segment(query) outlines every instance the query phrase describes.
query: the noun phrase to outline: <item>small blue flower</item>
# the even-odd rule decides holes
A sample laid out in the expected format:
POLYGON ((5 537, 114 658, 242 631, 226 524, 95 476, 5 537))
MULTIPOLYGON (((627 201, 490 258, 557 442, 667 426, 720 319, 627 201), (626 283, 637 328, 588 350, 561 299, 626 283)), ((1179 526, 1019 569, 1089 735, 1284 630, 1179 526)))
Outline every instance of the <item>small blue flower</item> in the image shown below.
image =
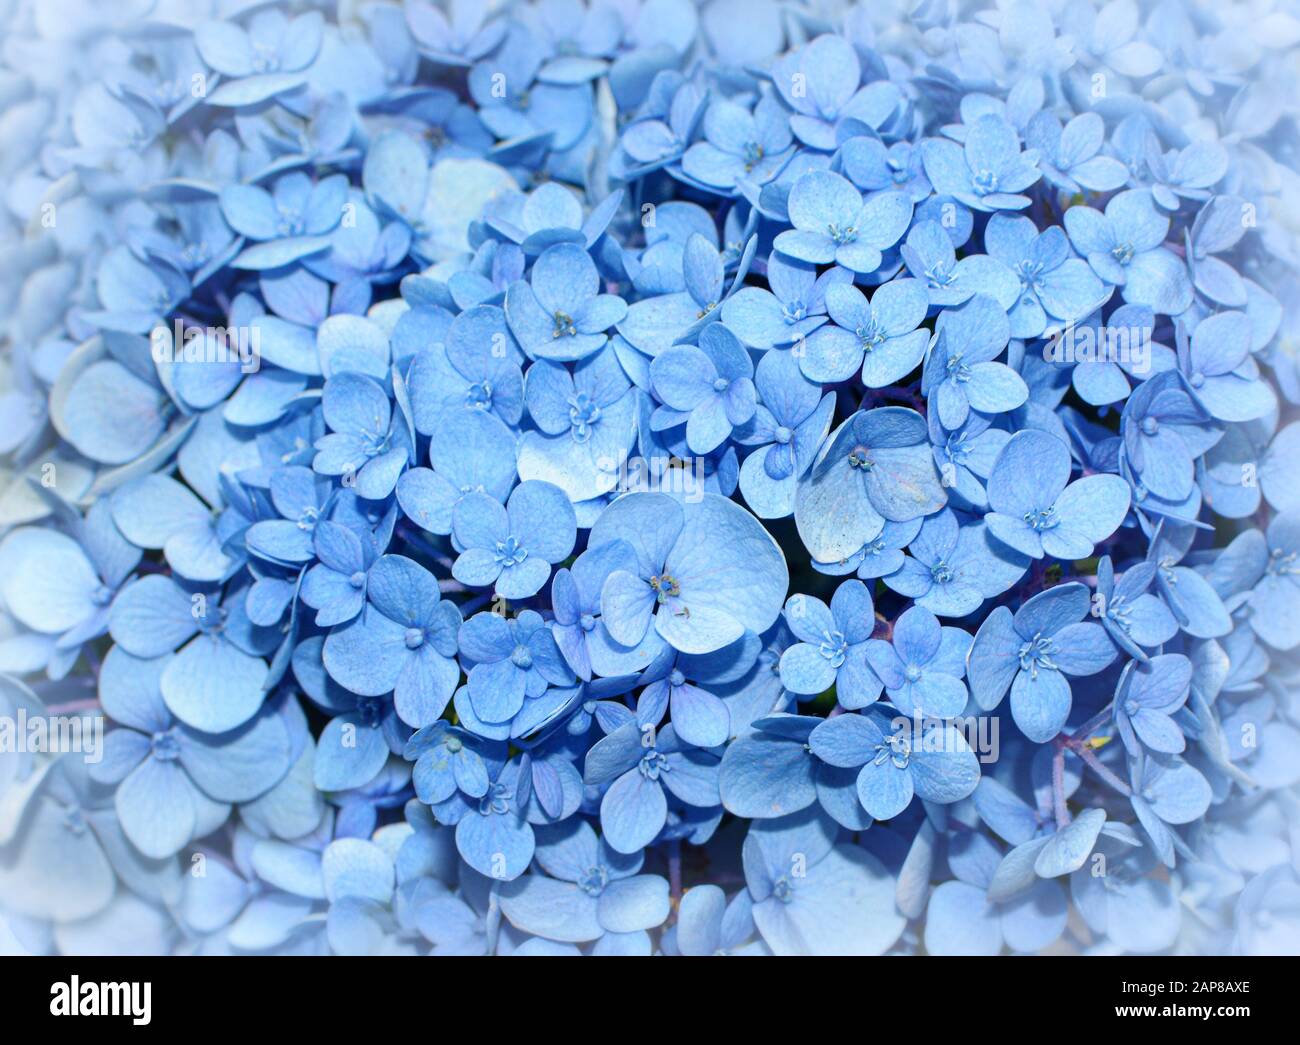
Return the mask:
POLYGON ((1192 287, 1184 263, 1163 246, 1169 227, 1169 219, 1157 212, 1147 190, 1126 190, 1111 198, 1103 212, 1087 207, 1074 206, 1065 212, 1064 224, 1073 245, 1105 283, 1120 287, 1124 300, 1130 304, 1147 305, 1160 314, 1179 315, 1192 303, 1192 287))
POLYGON ((718 755, 690 746, 678 738, 671 724, 656 732, 652 727, 646 732, 633 720, 596 743, 587 754, 584 780, 588 785, 605 789, 600 802, 600 819, 604 841, 617 853, 632 854, 650 844, 665 826, 668 812, 665 790, 687 805, 705 809, 720 804, 718 789, 718 755))
POLYGON ((987 113, 975 120, 967 129, 964 146, 945 139, 928 139, 922 143, 922 154, 927 175, 937 193, 950 196, 978 211, 1018 210, 1028 206, 1031 200, 1022 193, 1039 180, 1038 157, 1034 149, 1022 154, 1018 133, 1004 117, 987 113))
POLYGON ((881 680, 871 667, 869 641, 877 624, 871 593, 859 580, 848 580, 837 588, 829 607, 819 599, 797 593, 787 601, 783 616, 798 641, 785 650, 779 663, 782 684, 793 693, 808 697, 824 692, 834 684, 838 703, 846 709, 858 709, 871 704, 879 697, 882 687, 881 680))
POLYGON ((1020 730, 1035 743, 1046 743, 1060 732, 1071 711, 1071 688, 1066 676, 1089 676, 1104 670, 1115 658, 1116 650, 1100 624, 1084 620, 1092 606, 1087 587, 1079 583, 1069 583, 1046 590, 1026 601, 1014 614, 1005 607, 996 607, 977 631, 967 662, 972 696, 985 711, 995 709, 1010 687, 1012 716, 1020 730))
POLYGON ((877 677, 882 680, 891 703, 905 715, 917 718, 951 718, 964 711, 967 701, 967 689, 962 679, 965 674, 965 660, 972 641, 970 635, 959 628, 941 626, 934 614, 920 606, 912 606, 893 623, 891 641, 874 639, 868 644, 867 659, 877 677))
POLYGON ((1172 716, 1187 702, 1192 678, 1192 663, 1181 654, 1164 654, 1152 658, 1145 664, 1134 661, 1127 665, 1116 689, 1114 708, 1115 724, 1125 745, 1135 756, 1145 747, 1151 751, 1170 755, 1181 754, 1186 746, 1186 738, 1172 716))
POLYGON ((994 536, 1018 551, 1035 559, 1048 555, 1067 561, 1091 557, 1095 545, 1113 534, 1127 516, 1131 497, 1128 485, 1120 476, 1097 474, 1069 482, 1072 464, 1068 448, 1055 435, 1029 430, 1013 434, 998 455, 988 482, 989 511, 983 518, 994 536))
POLYGON ((453 576, 463 583, 482 588, 492 585, 499 596, 509 599, 525 599, 540 590, 549 578, 552 565, 565 559, 572 551, 576 537, 576 521, 571 503, 562 490, 550 483, 530 479, 516 487, 504 506, 485 493, 469 493, 452 509, 453 533, 462 550, 452 567, 453 576))
POLYGON ((505 309, 511 328, 529 358, 568 361, 580 360, 599 350, 607 341, 606 331, 621 322, 627 313, 626 303, 615 295, 599 293, 600 281, 596 267, 587 251, 575 244, 564 243, 550 247, 534 262, 530 282, 518 281, 507 290, 505 309))
POLYGON ((330 632, 323 649, 324 663, 331 677, 355 693, 374 697, 393 692, 397 711, 402 720, 415 727, 426 725, 439 717, 452 697, 460 672, 455 662, 457 631, 462 621, 456 605, 441 600, 437 580, 415 561, 391 553, 380 558, 369 572, 367 584, 368 605, 357 619, 330 632))
POLYGON ((1011 332, 1006 314, 993 298, 978 293, 960 308, 944 310, 936 324, 936 333, 925 362, 922 384, 922 393, 932 398, 942 424, 950 430, 962 427, 972 409, 988 414, 1004 413, 1020 407, 1028 397, 1028 389, 1020 375, 996 358, 1007 346, 1011 332))
POLYGON ((687 444, 693 453, 708 454, 728 439, 734 428, 750 420, 755 413, 757 396, 753 380, 754 369, 748 353, 737 337, 723 324, 711 324, 701 333, 699 346, 681 345, 669 349, 656 357, 649 368, 654 392, 665 405, 656 409, 650 421, 656 431, 685 423, 687 444))
POLYGON ((794 228, 778 234, 774 242, 775 249, 794 259, 814 264, 835 263, 856 273, 871 273, 881 266, 884 250, 896 244, 906 231, 912 217, 912 202, 905 194, 892 191, 873 194, 864 201, 857 189, 843 177, 827 171, 809 171, 800 176, 791 189, 788 203, 790 220, 794 228))
POLYGON ((980 777, 979 762, 960 732, 949 724, 932 723, 921 726, 906 718, 892 719, 887 711, 873 708, 861 713, 849 713, 825 720, 808 738, 813 754, 827 764, 846 769, 858 769, 857 794, 864 809, 876 820, 888 820, 904 812, 915 794, 929 802, 946 804, 958 801, 973 792, 980 777))
POLYGON ((538 697, 550 686, 572 686, 575 677, 564 660, 549 627, 535 611, 526 610, 513 620, 488 612, 476 614, 461 625, 458 640, 468 679, 467 692, 476 716, 487 724, 507 722, 523 709, 525 697, 538 697))

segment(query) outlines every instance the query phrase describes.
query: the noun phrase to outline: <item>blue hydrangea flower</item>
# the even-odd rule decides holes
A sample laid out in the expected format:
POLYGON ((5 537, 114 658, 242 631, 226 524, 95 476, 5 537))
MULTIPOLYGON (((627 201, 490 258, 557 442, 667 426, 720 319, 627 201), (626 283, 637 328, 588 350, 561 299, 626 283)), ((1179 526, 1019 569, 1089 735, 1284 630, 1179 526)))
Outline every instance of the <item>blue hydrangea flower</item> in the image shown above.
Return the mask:
POLYGON ((1130 488, 1121 477, 1106 474, 1088 475, 1069 483, 1072 465, 1068 447, 1055 436, 1030 430, 1016 433, 1004 445, 995 462, 988 483, 989 510, 983 519, 996 538, 1035 560, 1047 554, 1060 559, 1072 560, 1090 557, 1095 545, 1115 532, 1129 512, 1130 488))
POLYGON ((813 561, 812 566, 817 572, 837 576, 855 572, 860 579, 871 580, 886 577, 898 571, 904 564, 905 556, 903 551, 917 536, 924 520, 916 519, 906 523, 886 522, 878 536, 869 541, 857 552, 843 559, 830 562, 813 561))
POLYGON ((996 358, 1008 346, 1010 328, 1005 311, 988 295, 977 294, 961 307, 944 311, 936 324, 936 333, 926 358, 922 384, 923 394, 932 398, 942 424, 949 429, 961 428, 972 409, 989 415, 1015 410, 1028 399, 1028 389, 1020 375, 996 358))
POLYGON ((370 697, 393 692, 398 715, 411 726, 426 726, 441 715, 454 691, 460 673, 455 661, 457 631, 461 625, 461 615, 456 605, 441 600, 437 580, 419 564, 407 558, 392 554, 381 557, 369 571, 366 588, 367 606, 355 621, 333 630, 326 639, 323 654, 330 676, 353 692, 370 697))
POLYGON ((774 242, 775 249, 794 259, 814 264, 835 263, 856 273, 871 273, 881 266, 883 251, 897 243, 906 231, 912 215, 912 201, 902 193, 890 191, 874 194, 865 200, 851 182, 841 176, 825 171, 809 171, 800 176, 791 189, 788 204, 791 229, 779 234, 774 242))
POLYGON ((1249 320, 1242 312, 1228 311, 1208 317, 1200 322, 1189 337, 1180 326, 1178 342, 1179 365, 1196 399, 1216 420, 1239 423, 1255 420, 1277 409, 1277 398, 1272 389, 1261 380, 1251 355, 1251 338, 1249 320))
POLYGON ((890 701, 902 714, 918 718, 951 718, 963 712, 967 702, 967 691, 963 680, 966 657, 971 645, 971 636, 960 628, 941 626, 937 618, 922 606, 912 606, 893 623, 890 641, 874 639, 867 645, 867 660, 875 674, 883 683, 890 701))
POLYGON ((334 176, 314 184, 306 174, 295 171, 280 178, 270 191, 254 185, 230 185, 223 188, 221 194, 222 212, 231 228, 254 244, 244 248, 231 264, 254 270, 274 269, 330 248, 329 234, 342 219, 347 193, 347 181, 341 176, 334 176))
POLYGON ((576 521, 572 506, 562 490, 553 484, 533 479, 517 485, 504 506, 485 493, 470 493, 458 502, 452 512, 453 531, 462 551, 453 565, 453 576, 463 583, 479 587, 492 586, 501 598, 522 599, 537 593, 549 579, 552 565, 565 559, 573 549, 576 536, 576 521))
POLYGON ((719 495, 706 493, 697 501, 679 502, 664 494, 632 493, 610 504, 593 526, 587 547, 596 548, 615 539, 626 542, 636 554, 636 571, 616 570, 607 577, 601 591, 602 622, 614 641, 624 646, 637 646, 652 626, 669 644, 683 653, 710 653, 740 638, 748 630, 760 635, 777 619, 788 584, 788 574, 780 548, 751 515, 719 495))
POLYGON ((802 372, 812 380, 829 383, 845 381, 860 370, 863 383, 869 388, 882 388, 903 379, 919 365, 929 343, 929 332, 917 328, 926 315, 928 301, 923 285, 917 280, 895 280, 880 286, 870 302, 862 292, 850 285, 832 286, 826 291, 826 305, 833 323, 812 333, 797 351, 802 372))
POLYGON ((705 114, 702 125, 704 140, 691 145, 681 157, 682 172, 700 183, 723 190, 733 190, 741 180, 761 185, 775 177, 791 156, 792 137, 788 115, 772 95, 764 95, 755 105, 752 111, 731 101, 720 99, 711 103, 705 114))
POLYGON ((1118 648, 1140 662, 1148 659, 1144 647, 1157 647, 1172 639, 1178 629, 1177 622, 1159 597, 1147 591, 1156 577, 1156 568, 1150 563, 1137 563, 1129 567, 1117 581, 1110 556, 1103 556, 1098 563, 1096 592, 1094 602, 1098 618, 1118 648))
POLYGON ((678 345, 655 357, 650 368, 651 381, 656 395, 665 405, 655 410, 650 423, 657 431, 685 423, 687 444, 694 453, 710 453, 727 439, 733 428, 750 420, 754 415, 757 398, 753 380, 753 365, 743 345, 729 329, 721 324, 710 324, 700 335, 699 346, 678 345))
POLYGON ((1126 747, 1135 755, 1142 749, 1169 755, 1181 754, 1186 746, 1186 737, 1172 717, 1185 704, 1189 696, 1193 664, 1181 654, 1163 654, 1151 658, 1144 664, 1134 661, 1127 665, 1116 690, 1114 713, 1116 727, 1126 747))
POLYGON ((878 859, 864 849, 847 843, 836 844, 838 829, 824 814, 810 812, 778 820, 762 821, 751 826, 744 845, 746 882, 754 903, 752 916, 766 945, 777 955, 851 954, 878 955, 886 952, 901 937, 906 921, 893 904, 894 877, 878 859))
POLYGON ((1066 234, 1057 225, 1039 233, 1029 218, 995 213, 985 228, 985 245, 988 253, 1010 267, 1020 279, 1020 298, 1010 312, 1011 337, 1034 338, 1042 335, 1050 319, 1056 324, 1069 324, 1087 316, 1100 304, 1104 295, 1104 286, 1083 260, 1072 256, 1066 234))
POLYGON ((645 733, 636 722, 628 722, 595 744, 587 754, 584 781, 590 786, 605 788, 600 803, 602 838, 616 853, 634 854, 654 840, 666 824, 668 809, 665 790, 687 805, 704 808, 718 805, 718 757, 711 752, 693 747, 678 739, 672 725, 645 733))
POLYGON ((462 660, 467 668, 468 683, 466 690, 476 716, 486 723, 508 722, 522 709, 526 697, 538 697, 550 686, 573 685, 574 675, 565 662, 549 628, 535 611, 525 610, 514 620, 489 612, 476 614, 460 626, 458 638, 462 660))
POLYGON ((852 274, 837 266, 817 275, 815 266, 786 260, 774 254, 768 261, 767 272, 768 289, 744 285, 723 303, 722 320, 733 333, 749 346, 764 349, 800 342, 826 322, 828 290, 835 285, 851 283, 852 274))
POLYGON ((1119 286, 1125 302, 1147 306, 1159 313, 1178 316, 1191 304, 1192 289, 1185 265, 1163 245, 1170 222, 1154 208, 1149 191, 1127 190, 1116 195, 1107 203, 1104 213, 1089 207, 1071 207, 1064 215, 1065 228, 1075 249, 1086 259, 1098 277, 1108 284, 1119 286))
POLYGON ((955 248, 960 245, 939 221, 917 219, 900 248, 900 254, 910 274, 925 285, 930 305, 942 307, 960 305, 976 294, 984 294, 993 298, 1007 311, 1015 305, 1020 293, 1020 280, 1008 266, 996 258, 984 253, 968 253, 958 261, 955 248))
POLYGON ((124 834, 146 856, 155 860, 171 856, 226 816, 220 804, 252 800, 274 786, 289 769, 290 747, 288 732, 277 714, 263 715, 239 730, 212 736, 177 722, 164 702, 160 685, 172 657, 137 658, 118 646, 109 651, 100 680, 100 698, 105 710, 120 727, 107 735, 103 758, 91 770, 96 781, 116 786, 114 802, 124 834))
POLYGON ((412 455, 413 434, 401 412, 395 417, 388 396, 376 381, 362 374, 346 372, 331 377, 321 396, 324 417, 330 431, 316 442, 317 453, 311 465, 321 475, 348 478, 360 496, 379 501, 391 493, 412 455))
POLYGON ((582 359, 599 350, 607 341, 606 331, 620 323, 627 313, 627 304, 616 295, 599 293, 600 281, 596 267, 587 251, 576 244, 563 243, 547 248, 533 264, 530 281, 517 281, 507 290, 505 308, 511 329, 529 358, 570 361, 582 359))
POLYGON ((875 701, 881 692, 881 681, 871 668, 868 643, 877 622, 870 592, 859 580, 842 582, 836 590, 829 607, 819 599, 797 593, 787 601, 783 617, 799 642, 785 649, 779 662, 782 684, 793 693, 804 696, 822 693, 834 685, 839 705, 849 709, 859 709, 875 701))
POLYGON ((516 928, 551 940, 573 943, 600 941, 606 934, 642 934, 661 925, 669 915, 668 882, 657 875, 638 873, 642 862, 641 854, 625 855, 612 849, 584 822, 543 831, 536 850, 537 863, 548 873, 524 875, 502 888, 501 911, 516 928))
POLYGON ((1060 120, 1046 109, 1034 114, 1025 129, 1025 143, 1037 152, 1044 179, 1056 188, 1068 193, 1113 191, 1125 185, 1129 172, 1121 161, 1102 152, 1106 135, 1105 126, 1101 116, 1094 112, 1085 112, 1073 117, 1063 127, 1060 120))
POLYGON ((1176 500, 1189 496, 1194 486, 1194 460, 1216 444, 1222 436, 1222 429, 1211 423, 1209 415, 1193 396, 1178 373, 1167 372, 1156 375, 1136 388, 1126 402, 1122 416, 1121 431, 1126 458, 1147 490, 1159 497, 1176 500))
POLYGON ((854 413, 833 434, 812 469, 799 485, 796 498, 795 517, 800 537, 814 559, 827 562, 850 556, 879 534, 886 521, 905 522, 934 513, 947 501, 929 450, 925 420, 915 412, 901 407, 887 407, 854 413))
POLYGON ((759 518, 781 518, 793 513, 798 482, 810 467, 830 428, 834 404, 831 394, 822 395, 820 386, 806 379, 792 353, 773 351, 765 354, 758 364, 754 380, 759 399, 754 416, 732 433, 737 444, 756 447, 746 457, 740 469, 739 485, 749 506, 759 518))
POLYGON ((1115 658, 1115 649, 1100 624, 1084 620, 1089 613, 1091 602, 1087 587, 1077 582, 1051 588, 1026 601, 1014 614, 1004 606, 995 608, 978 630, 969 654, 968 671, 972 696, 985 711, 996 707, 1010 688, 1012 717, 1023 733, 1036 743, 1044 743, 1057 735, 1069 717, 1072 701, 1071 688, 1066 676, 1088 676, 1104 670, 1115 658))
POLYGON ((539 361, 529 369, 525 394, 529 414, 540 431, 523 433, 518 446, 518 468, 521 480, 544 480, 560 488, 575 502, 590 500, 609 492, 618 482, 620 463, 626 460, 635 435, 637 398, 613 350, 606 348, 576 364, 572 373, 561 364, 539 361))
POLYGON ((888 820, 904 812, 915 794, 927 801, 940 804, 954 803, 970 794, 979 782, 979 762, 960 732, 948 724, 936 723, 918 726, 906 718, 892 719, 887 711, 875 708, 827 719, 812 732, 809 741, 813 754, 827 764, 846 769, 858 769, 856 788, 860 802, 869 815, 878 820, 888 820))
POLYGON ((324 21, 318 12, 307 12, 291 20, 278 10, 264 10, 254 15, 246 29, 228 21, 204 21, 194 31, 194 41, 200 55, 210 68, 226 77, 208 97, 209 104, 237 107, 251 106, 300 87, 306 82, 309 68, 317 57, 322 44, 324 21))
POLYGON ((992 114, 978 117, 967 129, 964 145, 944 139, 928 139, 921 145, 926 174, 938 194, 951 196, 973 209, 981 211, 1016 210, 1026 208, 1031 201, 1022 193, 1040 179, 1037 153, 1032 150, 1022 153, 1018 133, 1005 118, 992 114))
POLYGON ((250 623, 235 592, 225 605, 217 593, 187 591, 169 577, 154 575, 137 578, 122 589, 109 611, 109 634, 126 652, 141 658, 156 658, 178 650, 177 655, 168 662, 160 680, 161 693, 169 710, 182 722, 204 732, 221 733, 237 728, 252 718, 264 702, 269 667, 263 657, 273 649, 278 637, 268 638, 250 623))

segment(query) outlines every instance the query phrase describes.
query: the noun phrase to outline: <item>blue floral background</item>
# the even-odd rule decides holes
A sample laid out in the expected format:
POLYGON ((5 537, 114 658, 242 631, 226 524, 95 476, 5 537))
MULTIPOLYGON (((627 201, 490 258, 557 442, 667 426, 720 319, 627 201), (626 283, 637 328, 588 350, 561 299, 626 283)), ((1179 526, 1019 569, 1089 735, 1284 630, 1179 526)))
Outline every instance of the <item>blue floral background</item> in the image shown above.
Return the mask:
POLYGON ((1300 11, 1292 1, 840 0, 375 0, 0 0, 0 952, 73 954, 760 954, 1295 953, 1300 950, 1300 180, 1300 11))

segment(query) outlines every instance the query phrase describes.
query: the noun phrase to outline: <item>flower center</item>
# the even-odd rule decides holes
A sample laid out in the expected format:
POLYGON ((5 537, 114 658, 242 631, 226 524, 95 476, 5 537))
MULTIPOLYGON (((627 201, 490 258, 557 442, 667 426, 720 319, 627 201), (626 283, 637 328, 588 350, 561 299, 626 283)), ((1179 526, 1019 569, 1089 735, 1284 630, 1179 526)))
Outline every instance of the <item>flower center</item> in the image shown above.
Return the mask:
POLYGON ((1041 531, 1053 528, 1058 524, 1058 517, 1054 506, 1032 510, 1024 514, 1023 520, 1032 530, 1041 531))
POLYGON ((818 648, 820 655, 825 659, 830 662, 832 667, 839 668, 845 661, 848 644, 843 633, 837 630, 823 632, 823 636, 818 648))
POLYGON ((998 177, 992 170, 982 169, 973 174, 972 182, 976 194, 982 196, 996 192, 998 187, 998 177))
POLYGON ((566 313, 559 311, 555 311, 553 318, 554 327, 552 335, 553 339, 559 338, 563 336, 575 336, 577 332, 573 318, 566 313))
POLYGON ((586 393, 579 392, 569 399, 570 408, 571 436, 576 442, 585 443, 590 439, 595 423, 600 419, 602 410, 586 393))
POLYGON ((378 698, 370 697, 363 697, 358 699, 356 706, 356 712, 363 725, 370 728, 378 727, 382 718, 383 705, 378 698))
POLYGON ((1300 575, 1300 569, 1297 565, 1297 557, 1300 553, 1294 552, 1287 553, 1280 549, 1272 549, 1266 571, 1271 574, 1278 576, 1293 576, 1300 575))
POLYGON ((465 394, 466 405, 471 408, 485 410, 490 408, 492 404, 492 385, 486 378, 470 385, 465 394))
POLYGON ((1121 595, 1111 597, 1106 610, 1106 617, 1127 633, 1130 628, 1129 614, 1131 609, 1125 597, 1121 595))
POLYGON ((503 541, 496 542, 495 553, 495 559, 503 568, 507 568, 519 565, 527 558, 528 553, 521 545, 517 538, 513 536, 509 536, 503 541))
POLYGON ((480 801, 479 806, 480 813, 485 816, 494 814, 503 815, 509 811, 509 805, 511 796, 509 790, 505 784, 499 782, 492 785, 480 801))
POLYGON ((639 772, 646 778, 653 781, 657 781, 662 773, 668 772, 670 768, 667 758, 656 750, 651 750, 642 757, 638 765, 639 772))
POLYGON ((1030 288, 1037 287, 1043 271, 1043 262, 1025 259, 1017 265, 1017 272, 1024 286, 1030 288))
POLYGON ((601 894, 608 883, 609 877, 607 869, 603 866, 597 866, 588 869, 579 878, 577 883, 582 890, 590 896, 597 896, 601 894))
POLYGON ((173 761, 179 758, 180 752, 180 745, 174 728, 154 733, 151 739, 151 747, 153 756, 160 761, 173 761))
POLYGON ((869 454, 868 448, 859 446, 854 448, 849 454, 847 459, 850 467, 856 469, 860 469, 864 471, 869 471, 874 467, 874 463, 869 454))
POLYGON ((855 242, 857 238, 857 229, 853 226, 846 226, 842 227, 833 223, 827 226, 827 234, 837 246, 855 242))
POLYGON ((1039 633, 1021 647, 1018 656, 1022 670, 1029 671, 1032 679, 1037 679, 1039 668, 1056 670, 1056 666, 1050 656, 1053 646, 1052 638, 1039 633))
POLYGON ((863 350, 868 353, 888 339, 878 322, 874 318, 856 328, 855 333, 859 340, 863 350))
POLYGON ((425 637, 424 630, 418 627, 410 627, 406 629, 404 637, 404 644, 408 649, 413 650, 420 648, 424 641, 425 637))
POLYGON ((877 746, 873 764, 878 766, 890 761, 897 769, 907 769, 912 751, 910 738, 901 726, 877 746))
POLYGON ((673 576, 666 574, 652 576, 649 582, 651 587, 657 594, 657 603, 662 604, 667 602, 669 598, 680 596, 680 586, 673 576))
POLYGON ((935 289, 947 287, 954 283, 956 278, 947 261, 941 261, 935 263, 925 270, 924 275, 930 287, 935 289))

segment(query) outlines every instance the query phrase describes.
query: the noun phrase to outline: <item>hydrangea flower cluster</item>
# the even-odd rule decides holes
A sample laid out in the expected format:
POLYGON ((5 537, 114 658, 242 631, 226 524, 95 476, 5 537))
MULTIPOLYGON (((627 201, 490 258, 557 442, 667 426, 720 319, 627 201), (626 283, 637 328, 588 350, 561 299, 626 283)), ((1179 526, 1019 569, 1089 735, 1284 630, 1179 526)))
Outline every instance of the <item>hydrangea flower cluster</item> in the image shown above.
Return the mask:
POLYGON ((0 949, 41 952, 525 954, 1263 953, 1300 950, 1300 468, 1300 21, 1293 4, 1110 0, 811 4, 756 0, 418 0, 364 3, 15 0, 3 49, 0 480, 0 926, 0 949))

